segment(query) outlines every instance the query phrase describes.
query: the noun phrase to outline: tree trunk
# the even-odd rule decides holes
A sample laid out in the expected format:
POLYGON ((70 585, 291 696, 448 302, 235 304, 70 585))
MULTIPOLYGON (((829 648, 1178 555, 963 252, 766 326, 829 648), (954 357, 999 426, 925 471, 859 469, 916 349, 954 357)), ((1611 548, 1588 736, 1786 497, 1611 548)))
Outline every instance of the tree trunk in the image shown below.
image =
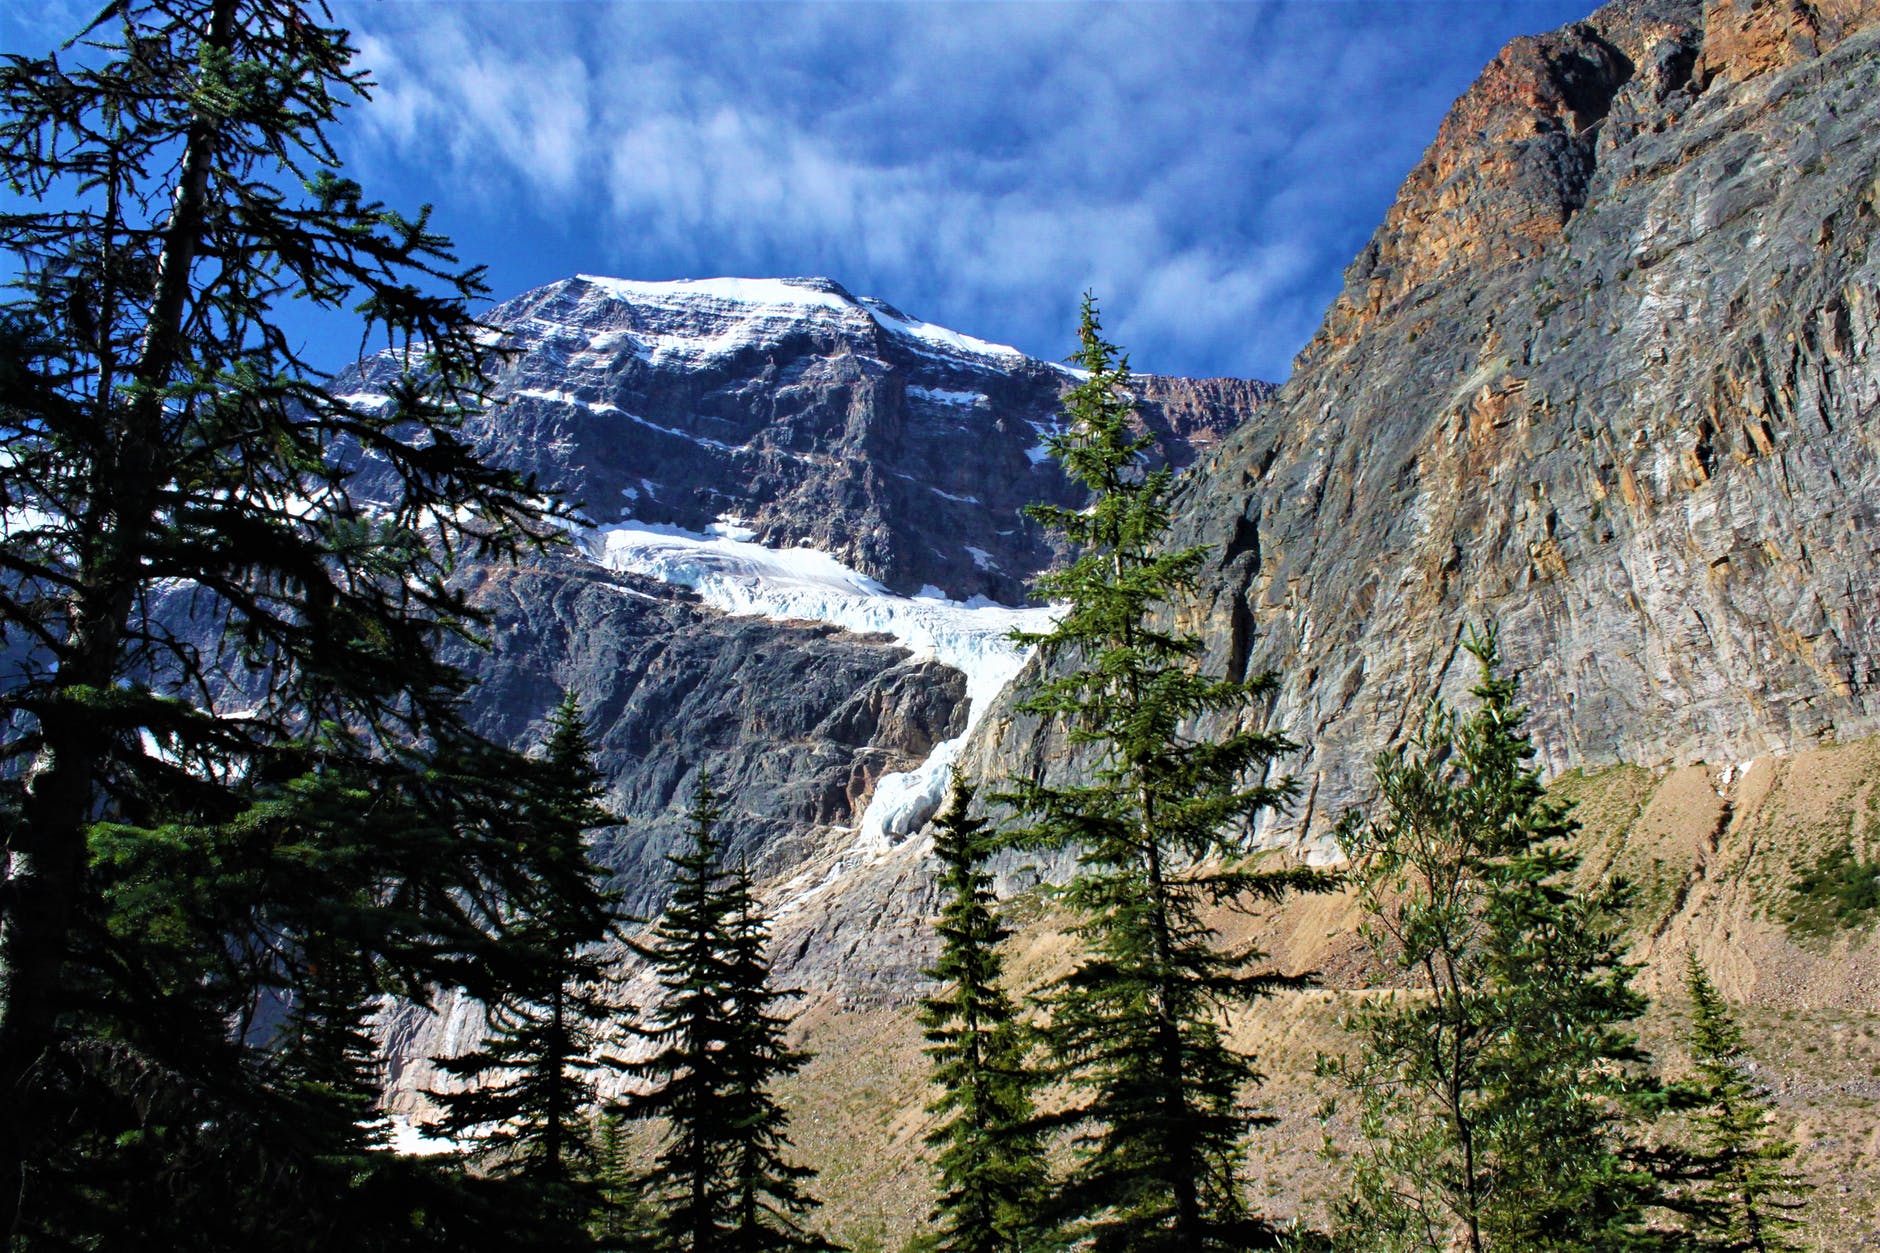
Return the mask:
MULTIPOLYGON (((0 884, 0 1107, 0 1221, 8 1234, 20 1231, 29 1181, 25 1171, 46 1112, 37 1073, 54 1041, 61 980, 72 920, 81 896, 88 825, 94 818, 105 753, 92 700, 111 689, 119 679, 122 647, 141 578, 140 551, 151 528, 163 446, 163 390, 183 354, 192 269, 198 255, 218 134, 216 118, 199 113, 190 125, 139 356, 133 374, 140 388, 129 405, 106 393, 96 396, 102 430, 110 432, 109 449, 92 468, 70 635, 37 725, 42 744, 28 771, 20 821, 5 837, 0 884)), ((204 40, 213 47, 230 47, 237 0, 216 0, 204 40)))

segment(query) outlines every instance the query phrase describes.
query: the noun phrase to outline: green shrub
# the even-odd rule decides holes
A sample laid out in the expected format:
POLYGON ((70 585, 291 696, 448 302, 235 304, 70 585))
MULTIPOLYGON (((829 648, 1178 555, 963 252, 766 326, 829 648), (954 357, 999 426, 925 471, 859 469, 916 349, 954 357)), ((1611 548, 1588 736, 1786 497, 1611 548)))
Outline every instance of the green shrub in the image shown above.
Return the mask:
POLYGON ((1880 913, 1880 862, 1857 857, 1850 842, 1845 842, 1821 855, 1812 867, 1796 866, 1797 875, 1781 918, 1793 934, 1824 936, 1871 921, 1880 913))

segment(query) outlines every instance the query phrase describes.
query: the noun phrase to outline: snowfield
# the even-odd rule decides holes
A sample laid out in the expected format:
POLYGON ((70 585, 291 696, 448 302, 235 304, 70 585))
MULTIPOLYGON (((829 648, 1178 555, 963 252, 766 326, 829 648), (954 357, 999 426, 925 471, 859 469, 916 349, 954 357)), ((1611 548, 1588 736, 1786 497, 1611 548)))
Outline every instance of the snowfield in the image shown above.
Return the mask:
MULTIPOLYGON (((870 323, 894 335, 916 352, 944 360, 1007 367, 1026 358, 1017 348, 975 338, 909 316, 877 299, 849 296, 828 278, 766 279, 726 277, 656 282, 583 274, 575 278, 601 297, 620 301, 645 313, 664 314, 633 330, 616 332, 606 343, 590 342, 581 346, 602 356, 628 343, 648 360, 704 360, 728 355, 819 321, 865 327, 870 323)), ((572 329, 559 322, 537 316, 530 321, 540 330, 572 329)))
POLYGON ((773 549, 752 541, 753 532, 728 517, 705 533, 632 520, 585 530, 576 537, 583 552, 598 564, 693 590, 711 607, 728 613, 780 621, 814 621, 858 632, 889 634, 919 658, 931 658, 960 671, 967 677, 968 716, 963 733, 936 746, 929 758, 914 770, 880 778, 857 828, 857 852, 880 852, 924 825, 943 801, 951 770, 968 735, 994 697, 1015 677, 1029 653, 1007 638, 1013 630, 1047 631, 1059 611, 1050 607, 1015 609, 978 596, 967 602, 952 601, 930 586, 914 597, 900 596, 823 552, 811 548, 773 549))

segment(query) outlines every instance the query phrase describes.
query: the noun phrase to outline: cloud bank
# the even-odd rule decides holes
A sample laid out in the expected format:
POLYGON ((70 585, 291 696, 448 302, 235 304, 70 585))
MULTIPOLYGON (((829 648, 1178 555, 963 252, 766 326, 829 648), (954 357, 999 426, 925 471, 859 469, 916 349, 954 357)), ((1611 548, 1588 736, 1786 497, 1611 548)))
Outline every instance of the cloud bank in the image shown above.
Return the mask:
POLYGON ((641 278, 824 274, 923 318, 1051 358, 1069 351, 1078 293, 1097 291, 1111 332, 1144 371, 1282 378, 1450 102, 1509 37, 1552 28, 1585 12, 1587 0, 1234 3, 524 3, 411 3, 341 0, 334 7, 380 86, 336 136, 348 163, 372 193, 400 206, 429 201, 468 259, 488 261, 498 297, 581 270, 641 278))

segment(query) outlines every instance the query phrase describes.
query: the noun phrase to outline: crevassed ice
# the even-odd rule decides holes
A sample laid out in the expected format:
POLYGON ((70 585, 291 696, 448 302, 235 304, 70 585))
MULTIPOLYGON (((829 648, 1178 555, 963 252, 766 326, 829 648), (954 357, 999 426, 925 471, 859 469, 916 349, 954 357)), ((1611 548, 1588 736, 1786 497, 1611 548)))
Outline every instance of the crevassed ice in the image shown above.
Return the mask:
POLYGON ((706 533, 633 520, 585 530, 577 539, 587 556, 610 569, 638 574, 695 590, 706 603, 728 613, 780 621, 818 621, 855 631, 889 634, 918 657, 932 658, 961 671, 967 678, 968 716, 963 733, 936 746, 929 758, 913 771, 885 775, 877 783, 857 830, 858 848, 876 852, 917 829, 942 803, 952 768, 970 732, 991 701, 1015 676, 1029 654, 1007 638, 1012 630, 1047 631, 1058 608, 1012 608, 978 595, 967 602, 952 601, 930 586, 914 597, 900 596, 821 551, 809 548, 773 549, 751 541, 752 531, 729 517, 706 533))

